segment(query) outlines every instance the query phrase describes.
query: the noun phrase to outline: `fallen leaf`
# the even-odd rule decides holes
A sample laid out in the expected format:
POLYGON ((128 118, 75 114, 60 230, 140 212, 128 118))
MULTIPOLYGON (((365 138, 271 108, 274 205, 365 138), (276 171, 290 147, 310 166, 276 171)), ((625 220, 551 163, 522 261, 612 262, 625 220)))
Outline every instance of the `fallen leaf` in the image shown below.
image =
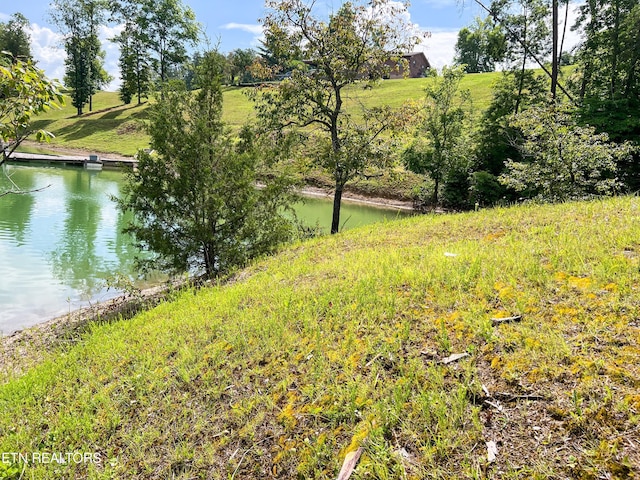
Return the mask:
POLYGON ((337 480, 348 480, 353 472, 360 457, 362 454, 363 450, 362 446, 356 450, 348 453, 345 457, 341 470, 338 475, 337 480))
POLYGON ((495 462, 498 453, 497 444, 493 441, 488 441, 490 442, 486 442, 487 450, 487 459, 489 463, 491 463, 495 462))

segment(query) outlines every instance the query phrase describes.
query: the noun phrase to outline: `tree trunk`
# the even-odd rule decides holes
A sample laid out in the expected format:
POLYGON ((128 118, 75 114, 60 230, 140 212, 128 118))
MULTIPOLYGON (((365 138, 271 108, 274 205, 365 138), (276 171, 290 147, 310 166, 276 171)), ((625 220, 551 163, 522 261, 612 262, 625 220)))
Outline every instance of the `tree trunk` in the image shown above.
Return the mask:
POLYGON ((611 42, 612 48, 611 64, 610 97, 611 100, 615 99, 617 92, 618 63, 620 54, 619 36, 620 34, 620 4, 619 0, 615 0, 613 3, 614 9, 614 24, 612 29, 612 38, 611 42))
POLYGON ((434 190, 432 198, 432 203, 434 208, 437 207, 439 199, 440 178, 440 175, 436 175, 434 179, 434 190))
POLYGON ((516 98, 516 102, 514 110, 514 114, 518 115, 520 109, 522 94, 524 87, 524 81, 526 70, 526 53, 523 59, 522 68, 520 72, 520 76, 518 88, 518 92, 516 98))
POLYGON ((562 55, 565 40, 566 36, 566 32, 568 23, 569 7, 569 0, 567 0, 566 3, 564 19, 563 26, 563 31, 562 36, 560 40, 560 45, 558 51, 558 64, 560 67, 560 59, 562 55))
POLYGON ((524 78, 526 69, 527 51, 526 45, 528 30, 528 22, 525 10, 524 21, 524 27, 522 39, 523 51, 523 58, 520 78, 517 97, 516 98, 516 104, 514 110, 514 114, 518 115, 520 108, 522 93, 524 86, 524 78))
POLYGON ((341 200, 344 188, 344 184, 338 180, 336 184, 334 195, 331 234, 335 234, 339 232, 340 220, 341 200))
POLYGON ((551 94, 553 99, 556 99, 558 76, 558 41, 559 37, 558 22, 558 0, 553 0, 552 3, 552 64, 551 87, 551 94))

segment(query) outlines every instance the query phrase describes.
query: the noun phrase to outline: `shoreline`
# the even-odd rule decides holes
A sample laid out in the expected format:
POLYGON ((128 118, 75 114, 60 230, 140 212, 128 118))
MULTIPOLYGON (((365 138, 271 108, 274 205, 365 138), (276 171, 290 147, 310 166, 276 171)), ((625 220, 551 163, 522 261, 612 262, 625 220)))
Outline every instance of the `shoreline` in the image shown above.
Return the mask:
POLYGON ((0 335, 0 381, 8 375, 19 374, 42 360, 50 353, 62 345, 74 343, 78 336, 84 332, 86 326, 93 322, 110 322, 116 319, 126 320, 146 309, 152 308, 162 302, 173 292, 185 286, 185 283, 170 282, 141 290, 134 296, 123 294, 87 307, 82 307, 65 314, 53 317, 31 326, 16 330, 10 333, 0 335))
MULTIPOLYGON (((92 154, 98 154, 104 160, 115 163, 122 162, 129 164, 135 160, 134 157, 129 157, 113 153, 95 151, 70 147, 64 147, 48 144, 43 144, 29 140, 25 140, 22 144, 26 147, 47 150, 51 152, 45 155, 58 156, 70 155, 80 158, 87 157, 92 154)), ((367 196, 349 191, 348 186, 343 195, 342 200, 348 202, 355 203, 377 207, 409 211, 414 211, 413 202, 409 200, 402 200, 391 198, 367 196)), ((323 198, 331 200, 333 196, 331 187, 324 188, 308 185, 298 190, 301 195, 318 198, 323 198)), ((8 162, 14 164, 21 164, 30 163, 28 161, 8 162)), ((118 169, 122 167, 110 166, 109 169, 118 169)))

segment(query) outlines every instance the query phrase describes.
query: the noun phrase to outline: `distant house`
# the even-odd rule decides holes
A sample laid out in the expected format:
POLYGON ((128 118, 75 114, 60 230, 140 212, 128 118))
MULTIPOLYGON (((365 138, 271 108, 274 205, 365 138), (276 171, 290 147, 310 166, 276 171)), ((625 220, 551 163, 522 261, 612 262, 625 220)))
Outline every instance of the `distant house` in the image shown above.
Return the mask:
MULTIPOLYGON (((431 66, 428 60, 423 52, 413 52, 402 55, 402 58, 407 62, 409 71, 407 76, 410 78, 417 78, 424 77, 431 66)), ((404 77, 404 66, 401 64, 397 64, 394 62, 389 61, 388 63, 392 68, 388 78, 393 79, 399 79, 404 77)))

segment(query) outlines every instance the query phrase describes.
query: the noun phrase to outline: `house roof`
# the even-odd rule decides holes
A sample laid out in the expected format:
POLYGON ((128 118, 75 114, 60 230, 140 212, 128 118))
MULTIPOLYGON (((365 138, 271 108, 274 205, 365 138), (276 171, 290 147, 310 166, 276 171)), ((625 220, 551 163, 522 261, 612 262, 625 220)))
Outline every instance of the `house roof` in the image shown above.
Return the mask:
POLYGON ((409 59, 413 57, 420 56, 424 57, 428 64, 429 63, 424 52, 412 52, 408 53, 402 54, 403 58, 409 59))

